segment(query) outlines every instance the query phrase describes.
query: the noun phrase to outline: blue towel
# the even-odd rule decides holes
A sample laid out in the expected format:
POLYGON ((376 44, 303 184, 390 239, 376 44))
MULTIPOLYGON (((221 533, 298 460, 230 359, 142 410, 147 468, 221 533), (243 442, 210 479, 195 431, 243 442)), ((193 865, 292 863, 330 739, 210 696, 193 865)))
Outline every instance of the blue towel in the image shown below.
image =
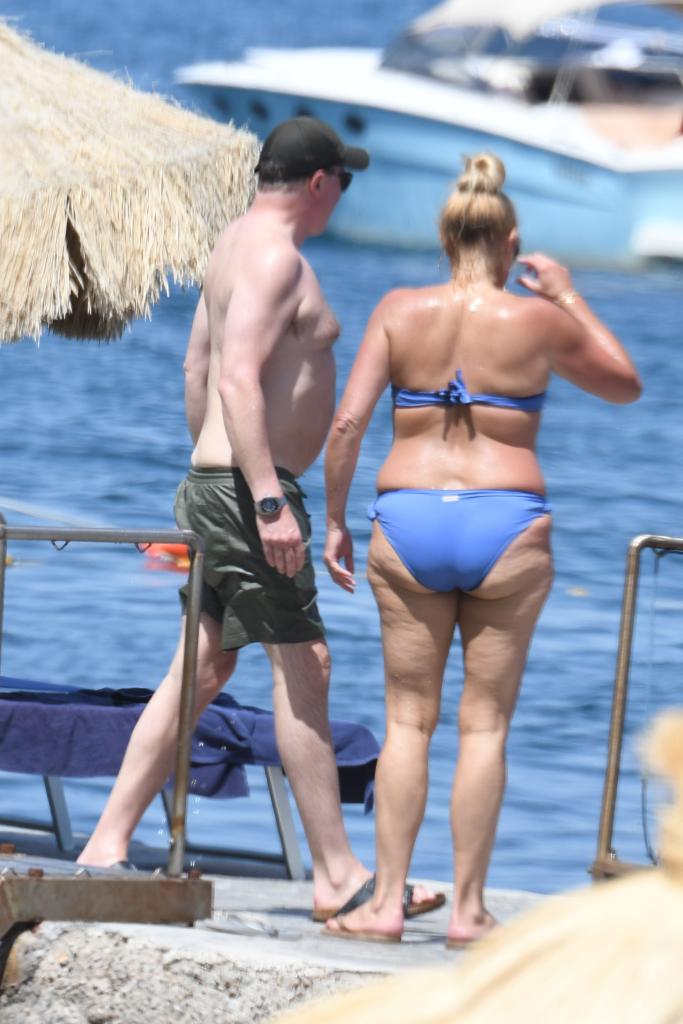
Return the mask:
MULTIPOLYGON (((132 731, 153 691, 137 688, 92 690, 0 676, 0 770, 61 777, 116 776, 132 731)), ((240 704, 228 694, 221 693, 202 714, 193 738, 190 777, 190 794, 203 796, 232 797, 249 795, 249 788, 244 765, 279 765, 272 712, 240 704)), ((379 751, 375 737, 366 726, 335 720, 331 725, 343 802, 364 803, 366 814, 372 809, 375 766, 379 751)))

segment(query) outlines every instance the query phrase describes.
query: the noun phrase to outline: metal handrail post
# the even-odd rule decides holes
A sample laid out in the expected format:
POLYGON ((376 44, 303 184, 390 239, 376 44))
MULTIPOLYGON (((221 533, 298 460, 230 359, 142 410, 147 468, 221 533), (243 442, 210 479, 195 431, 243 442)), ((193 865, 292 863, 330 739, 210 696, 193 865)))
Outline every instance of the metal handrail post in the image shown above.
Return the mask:
POLYGON ((4 630, 4 606, 5 584, 6 565, 7 553, 7 540, 5 531, 6 521, 3 515, 0 512, 0 667, 1 669, 2 649, 2 642, 4 630))
POLYGON ((683 539, 657 535, 640 535, 632 539, 628 547, 612 708, 609 737, 608 754, 596 856, 592 871, 595 876, 602 875, 610 862, 616 866, 618 862, 612 843, 626 709, 630 666, 634 633, 641 552, 646 548, 676 551, 683 551, 683 539))
MULTIPOLYGON (((182 874, 185 845, 186 806, 187 802, 192 734, 194 725, 194 697, 203 574, 204 546, 201 538, 190 530, 121 530, 106 528, 59 528, 8 526, 0 515, 0 553, 6 546, 7 537, 14 540, 44 540, 65 545, 74 541, 116 543, 128 543, 139 545, 154 543, 183 543, 188 546, 191 556, 191 563, 185 631, 184 655, 180 699, 178 737, 169 858, 167 870, 170 877, 182 874)), ((2 604, 4 581, 4 556, 0 578, 0 641, 2 633, 2 604)))
POLYGON ((631 654, 635 620, 637 592, 639 576, 639 561, 642 544, 648 538, 640 535, 630 542, 627 554, 625 583, 622 604, 618 649, 609 737, 608 752, 596 860, 600 862, 613 854, 611 849, 616 805, 616 797, 621 755, 631 654))
POLYGON ((204 548, 201 538, 193 534, 190 549, 192 553, 186 613, 182 681, 180 699, 177 754, 170 829, 171 834, 167 872, 170 877, 176 877, 182 874, 186 841, 186 822, 192 735, 194 727, 194 708, 198 639, 203 579, 204 548))

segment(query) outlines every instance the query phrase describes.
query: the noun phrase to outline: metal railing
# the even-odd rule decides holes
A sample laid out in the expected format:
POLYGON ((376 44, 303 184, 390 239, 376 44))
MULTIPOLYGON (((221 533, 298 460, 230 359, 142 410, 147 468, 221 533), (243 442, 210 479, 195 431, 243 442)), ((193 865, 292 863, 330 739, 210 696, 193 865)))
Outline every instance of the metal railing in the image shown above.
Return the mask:
POLYGON ((180 698, 178 744, 176 758, 175 777, 170 816, 170 846, 166 872, 168 877, 177 878, 182 874, 186 841, 186 825, 190 762, 193 727, 194 698, 204 553, 203 539, 190 530, 122 530, 103 528, 68 528, 9 526, 0 514, 0 660, 2 649, 7 541, 48 541, 59 547, 74 542, 121 544, 130 544, 142 549, 152 544, 187 544, 190 556, 190 568, 186 614, 184 656, 180 698))
POLYGON ((608 753, 596 856, 589 870, 595 879, 621 875, 634 870, 643 869, 645 865, 627 863, 620 860, 613 847, 613 835, 623 736, 626 713, 629 678, 635 623, 641 552, 647 550, 683 552, 683 538, 647 534, 636 536, 629 544, 627 555, 616 668, 609 737, 608 753))

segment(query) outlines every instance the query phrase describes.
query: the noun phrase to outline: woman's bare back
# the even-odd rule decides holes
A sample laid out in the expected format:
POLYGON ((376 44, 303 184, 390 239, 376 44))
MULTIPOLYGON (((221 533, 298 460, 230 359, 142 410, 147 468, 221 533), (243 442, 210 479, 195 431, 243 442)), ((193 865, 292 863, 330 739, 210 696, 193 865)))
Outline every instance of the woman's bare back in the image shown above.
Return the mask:
MULTIPOLYGON (((523 299, 484 283, 462 289, 452 283, 393 293, 389 298, 384 323, 390 350, 390 377, 393 386, 418 391, 441 391, 460 372, 469 394, 488 394, 515 397, 533 396, 546 391, 550 366, 543 335, 545 317, 536 315, 540 300, 523 299)), ((541 416, 537 413, 482 404, 462 405, 456 404, 394 409, 395 444, 378 477, 379 491, 405 487, 446 488, 511 488, 543 492, 543 479, 533 450, 541 416)))

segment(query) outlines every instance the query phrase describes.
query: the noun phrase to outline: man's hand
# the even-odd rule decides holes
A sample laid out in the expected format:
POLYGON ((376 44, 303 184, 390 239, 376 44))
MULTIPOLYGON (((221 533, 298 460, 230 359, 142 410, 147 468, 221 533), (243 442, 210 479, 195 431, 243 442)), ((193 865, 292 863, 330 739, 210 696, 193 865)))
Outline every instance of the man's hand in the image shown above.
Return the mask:
POLYGON ((305 561, 306 549, 299 526, 289 506, 285 505, 274 517, 265 517, 257 516, 257 528, 263 547, 264 555, 268 564, 279 572, 291 578, 302 569, 305 561))
POLYGON ((345 527, 332 526, 328 530, 323 559, 326 566, 334 582, 347 592, 354 593, 356 581, 353 575, 354 570, 353 543, 351 535, 345 527), (344 562, 346 567, 340 563, 344 562))

